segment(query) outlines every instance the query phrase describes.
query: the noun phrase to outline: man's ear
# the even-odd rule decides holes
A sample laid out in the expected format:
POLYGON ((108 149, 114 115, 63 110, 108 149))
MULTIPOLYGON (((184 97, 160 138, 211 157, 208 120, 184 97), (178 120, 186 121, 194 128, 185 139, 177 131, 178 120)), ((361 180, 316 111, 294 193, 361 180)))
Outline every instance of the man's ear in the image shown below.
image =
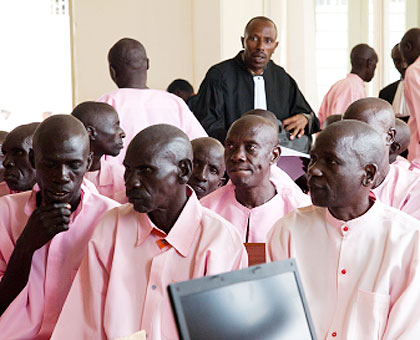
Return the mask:
POLYGON ((395 128, 390 128, 387 133, 386 144, 387 146, 391 146, 395 141, 395 136, 396 132, 395 128))
POLYGON ((87 157, 87 168, 86 172, 88 172, 92 164, 93 160, 93 152, 89 152, 88 156, 87 157))
POLYGON ((178 172, 179 183, 182 184, 186 184, 190 178, 192 174, 192 161, 189 159, 182 159, 178 164, 178 168, 179 174, 178 172))
POLYGON ((89 136, 89 139, 92 141, 96 140, 97 132, 95 128, 96 127, 94 127, 90 125, 89 124, 86 128, 87 131, 89 136))
POLYGON ((377 175, 378 171, 378 166, 375 164, 372 163, 367 165, 364 167, 365 172, 364 176, 362 180, 362 185, 366 187, 372 187, 373 183, 375 183, 375 179, 377 175))
POLYGON ((28 156, 29 160, 30 163, 33 168, 36 169, 35 164, 34 156, 34 152, 32 148, 30 148, 28 156))
POLYGON ((114 67, 110 64, 109 63, 109 69, 111 78, 115 83, 116 81, 116 71, 114 67))
POLYGON ((245 41, 244 37, 241 37, 241 44, 244 49, 245 49, 245 41))
POLYGON ((277 164, 278 161, 280 157, 281 151, 280 145, 276 145, 272 150, 271 155, 270 164, 277 164))

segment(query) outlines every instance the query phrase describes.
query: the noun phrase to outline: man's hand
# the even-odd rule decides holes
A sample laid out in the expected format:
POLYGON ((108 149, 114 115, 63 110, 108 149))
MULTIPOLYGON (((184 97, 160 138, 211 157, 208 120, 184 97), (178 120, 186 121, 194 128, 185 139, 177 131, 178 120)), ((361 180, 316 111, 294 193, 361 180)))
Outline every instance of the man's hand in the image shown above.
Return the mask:
POLYGON ((19 238, 19 242, 25 246, 25 248, 33 252, 46 244, 58 233, 68 230, 68 225, 70 221, 71 209, 70 204, 64 203, 55 203, 42 206, 34 211, 30 217, 26 225, 24 230, 19 238))
POLYGON ((292 140, 297 136, 299 139, 302 135, 303 136, 305 128, 308 123, 308 119, 306 118, 304 114, 297 114, 293 116, 282 121, 285 130, 290 132, 290 140, 292 140))

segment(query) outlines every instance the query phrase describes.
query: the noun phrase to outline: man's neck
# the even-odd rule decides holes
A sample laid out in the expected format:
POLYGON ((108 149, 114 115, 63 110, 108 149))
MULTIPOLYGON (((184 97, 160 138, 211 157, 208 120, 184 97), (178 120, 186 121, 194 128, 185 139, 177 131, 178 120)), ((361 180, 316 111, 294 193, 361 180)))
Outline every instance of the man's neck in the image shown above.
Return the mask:
POLYGON ((261 205, 267 202, 273 198, 276 194, 276 190, 273 184, 267 178, 261 185, 253 187, 235 187, 235 196, 236 200, 244 206, 250 209, 261 205))
POLYGON ((89 169, 89 173, 90 172, 96 171, 101 169, 101 159, 103 155, 104 154, 95 154, 94 152, 92 163, 89 169))
POLYGON ((329 212, 338 220, 347 221, 354 219, 363 215, 371 208, 374 203, 372 200, 370 200, 368 195, 361 200, 357 201, 357 204, 352 205, 350 204, 344 207, 334 207, 328 208, 329 212))
POLYGON ((184 189, 183 192, 176 196, 176 199, 174 199, 169 207, 165 209, 158 209, 147 214, 151 220, 156 226, 167 234, 168 234, 176 222, 188 200, 188 195, 187 197, 186 189, 184 189))
POLYGON ((137 78, 121 80, 117 83, 118 88, 127 88, 142 89, 146 89, 148 88, 146 84, 147 78, 145 77, 135 77, 137 78))

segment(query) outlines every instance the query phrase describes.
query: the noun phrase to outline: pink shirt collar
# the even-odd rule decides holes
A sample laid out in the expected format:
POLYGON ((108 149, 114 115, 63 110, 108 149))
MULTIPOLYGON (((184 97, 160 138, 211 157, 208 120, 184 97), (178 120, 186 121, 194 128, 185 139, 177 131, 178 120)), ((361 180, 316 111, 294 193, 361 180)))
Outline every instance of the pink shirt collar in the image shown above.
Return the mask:
POLYGON ((173 247, 179 253, 184 257, 187 257, 192 244, 194 240, 195 234, 201 222, 202 216, 201 206, 193 190, 189 187, 187 187, 188 200, 181 213, 171 230, 167 235, 155 225, 153 223, 150 219, 147 214, 135 212, 139 215, 138 222, 136 246, 140 246, 151 233, 155 233, 162 236, 163 240, 173 247))
POLYGON ((357 81, 363 86, 364 86, 364 82, 362 78, 356 74, 352 73, 348 73, 350 74, 347 74, 347 78, 351 78, 357 81))

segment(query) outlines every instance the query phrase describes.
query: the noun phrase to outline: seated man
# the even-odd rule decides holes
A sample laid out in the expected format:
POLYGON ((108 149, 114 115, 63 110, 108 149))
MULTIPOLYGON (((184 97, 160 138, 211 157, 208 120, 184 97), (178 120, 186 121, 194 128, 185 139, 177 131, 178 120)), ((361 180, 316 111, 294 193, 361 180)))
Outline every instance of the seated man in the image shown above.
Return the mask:
POLYGON ((8 133, 9 132, 4 131, 0 131, 0 183, 3 182, 4 168, 3 163, 4 159, 4 155, 2 151, 2 146, 6 137, 8 133))
POLYGON ((359 120, 366 123, 376 130, 383 138, 385 150, 379 170, 379 175, 373 191, 378 198, 383 203, 403 211, 419 219, 420 219, 420 175, 389 163, 389 150, 395 138, 395 116, 391 104, 382 99, 374 98, 363 98, 351 104, 344 114, 343 119, 352 119, 359 120))
POLYGON ((218 140, 210 137, 204 137, 195 139, 191 142, 193 149, 193 167, 192 174, 188 182, 188 183, 194 190, 198 199, 200 199, 212 192, 224 184, 225 163, 224 160, 224 147, 218 140))
POLYGON ((371 47, 366 44, 359 44, 354 46, 350 56, 352 68, 347 77, 334 83, 325 96, 319 110, 318 117, 322 127, 328 116, 336 114, 343 114, 349 105, 359 99, 366 97, 365 82, 370 82, 373 78, 376 67, 378 61, 378 57, 376 53, 371 47))
POLYGON ((109 68, 112 80, 117 84, 118 89, 102 96, 96 101, 105 102, 111 105, 115 108, 119 115, 121 126, 126 133, 126 137, 124 141, 124 148, 116 158, 122 163, 124 159, 127 146, 137 133, 150 125, 164 123, 176 126, 182 130, 192 139, 207 136, 206 133, 186 104, 182 99, 165 91, 148 88, 146 83, 149 64, 145 48, 141 43, 133 39, 125 38, 118 41, 110 50, 108 56, 109 68))
POLYGON ((234 58, 223 61, 210 68, 199 88, 197 101, 193 108, 196 115, 210 136, 215 137, 223 143, 227 132, 233 122, 239 118, 246 112, 252 109, 263 109, 272 111, 291 134, 291 140, 304 134, 309 136, 319 130, 319 122, 308 103, 299 89, 297 83, 284 69, 273 62, 271 58, 278 45, 277 38, 278 34, 276 25, 270 18, 259 16, 251 19, 246 25, 244 35, 241 39, 243 49, 234 58))
POLYGON ((256 115, 247 115, 234 122, 228 132, 225 144, 225 160, 227 173, 231 181, 225 186, 219 189, 202 199, 201 203, 206 207, 214 211, 232 223, 238 230, 244 242, 257 243, 266 241, 267 232, 276 220, 298 207, 309 205, 310 201, 308 196, 298 189, 294 191, 287 186, 282 186, 281 181, 271 180, 271 165, 276 164, 280 153, 277 130, 273 123, 267 119, 256 115))
POLYGON ((311 161, 308 169, 310 193, 313 205, 296 210, 278 221, 270 231, 266 249, 269 260, 274 261, 295 257, 297 263, 318 339, 416 339, 420 333, 419 309, 420 293, 420 222, 408 215, 383 204, 371 194, 383 156, 386 150, 382 137, 365 123, 349 120, 334 123, 318 135, 311 153, 311 161))
POLYGON ((36 178, 38 185, 34 186, 33 190, 0 198, 0 338, 11 340, 34 339, 49 339, 59 315, 94 228, 98 221, 106 211, 118 205, 116 202, 91 191, 82 184, 83 177, 90 165, 89 138, 83 125, 75 118, 69 115, 57 115, 49 118, 39 125, 33 138, 33 148, 30 152, 31 163, 36 170, 36 178))
POLYGON ((93 154, 92 159, 92 164, 85 177, 95 185, 99 193, 110 198, 114 198, 114 195, 121 190, 125 190, 124 179, 124 167, 118 163, 105 161, 107 156, 114 157, 118 155, 123 147, 123 139, 125 135, 124 131, 120 128, 118 115, 114 108, 108 104, 89 101, 82 103, 75 107, 71 114, 80 120, 84 125, 89 135, 90 141, 90 149, 93 154))
POLYGON ((2 146, 2 152, 4 155, 3 167, 5 168, 4 173, 4 182, 0 183, 0 197, 12 193, 13 193, 31 190, 36 181, 35 176, 35 170, 32 166, 29 160, 29 152, 32 147, 33 134, 40 123, 30 123, 32 124, 22 125, 17 127, 8 134, 2 146))
POLYGON ((390 148, 390 153, 389 160, 390 164, 393 164, 397 166, 400 166, 406 169, 410 168, 410 162, 405 158, 400 155, 403 154, 407 151, 410 140, 411 133, 408 124, 402 120, 396 117, 395 122, 395 139, 393 143, 390 148))
POLYGON ((148 340, 178 339, 176 327, 167 292, 168 284, 241 268, 247 265, 247 254, 234 227, 218 215, 201 206, 194 193, 187 185, 192 169, 193 151, 187 135, 174 126, 162 124, 145 128, 130 142, 124 162, 125 168, 126 192, 130 203, 110 211, 99 224, 89 244, 88 249, 64 307, 52 339, 115 339, 145 329, 148 340))

